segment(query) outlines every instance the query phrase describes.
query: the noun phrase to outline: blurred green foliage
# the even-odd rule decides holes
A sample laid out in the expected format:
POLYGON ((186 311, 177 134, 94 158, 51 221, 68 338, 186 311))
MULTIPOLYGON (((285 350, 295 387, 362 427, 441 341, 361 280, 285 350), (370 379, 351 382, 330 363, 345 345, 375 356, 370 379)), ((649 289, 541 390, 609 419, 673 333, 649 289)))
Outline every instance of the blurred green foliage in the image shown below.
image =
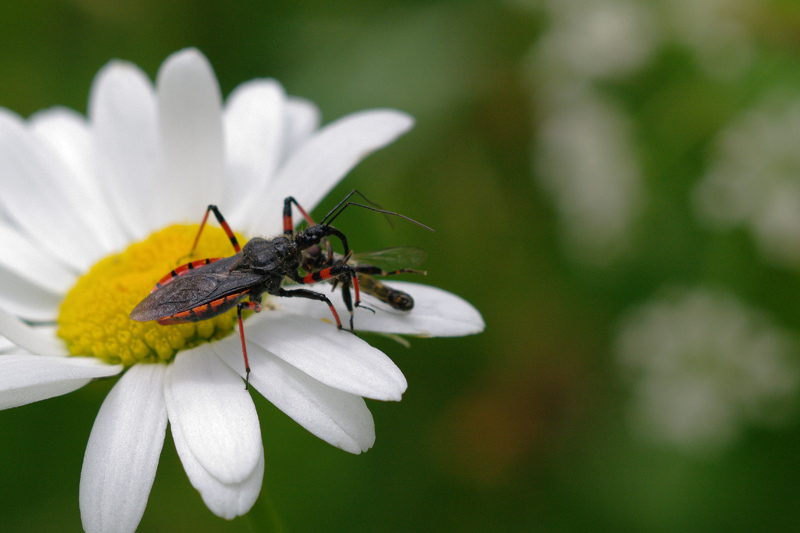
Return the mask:
MULTIPOLYGON (((792 2, 726 2, 748 35, 748 62, 733 73, 714 70, 730 58, 703 58, 697 43, 677 30, 697 23, 687 19, 660 25, 673 1, 658 1, 650 13, 659 37, 644 60, 611 76, 593 74, 578 81, 625 115, 647 199, 631 225, 625 253, 598 262, 569 250, 557 201, 541 187, 540 134, 561 106, 548 93, 559 73, 541 61, 542 44, 563 21, 555 2, 428 1, 124 2, 77 0, 15 2, 1 0, 0 105, 24 116, 57 104, 85 112, 90 84, 97 70, 113 57, 133 61, 153 77, 166 55, 194 45, 210 58, 225 96, 239 83, 258 77, 275 77, 293 94, 317 102, 326 122, 361 109, 391 106, 411 113, 418 121, 413 132, 361 163, 317 209, 321 214, 354 187, 383 205, 435 227, 434 235, 400 223, 395 229, 372 223, 369 213, 353 213, 340 226, 363 250, 408 243, 428 250, 426 282, 462 295, 482 312, 488 328, 479 336, 451 339, 411 339, 410 350, 379 336, 367 339, 391 356, 410 384, 400 404, 369 403, 376 421, 377 445, 363 456, 351 456, 315 438, 255 393, 267 460, 261 502, 250 516, 227 522, 209 512, 187 480, 168 434, 141 531, 261 531, 271 507, 287 531, 792 531, 799 522, 800 426, 791 420, 773 427, 753 425, 711 455, 641 438, 629 425, 631 386, 620 371, 612 349, 623 313, 652 299, 662 287, 708 285, 725 289, 791 332, 800 332, 800 285, 796 269, 765 260, 745 225, 719 230, 702 223, 690 198, 714 159, 719 133, 776 86, 800 96, 800 6, 792 2)), ((114 380, 94 383, 76 393, 0 413, 0 531, 79 531, 78 486, 84 450, 95 414, 114 380)))

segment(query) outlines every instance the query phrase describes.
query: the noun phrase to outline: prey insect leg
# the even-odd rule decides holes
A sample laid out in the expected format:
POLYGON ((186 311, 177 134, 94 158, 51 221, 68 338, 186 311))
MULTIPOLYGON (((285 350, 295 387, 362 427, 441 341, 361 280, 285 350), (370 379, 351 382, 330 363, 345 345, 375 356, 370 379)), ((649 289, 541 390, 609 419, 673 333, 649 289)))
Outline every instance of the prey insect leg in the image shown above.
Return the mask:
MULTIPOLYGON (((342 298, 346 308, 350 314, 351 330, 353 326, 354 308, 356 307, 370 311, 374 314, 375 310, 362 304, 359 298, 354 307, 352 299, 350 289, 352 285, 351 280, 349 279, 343 281, 341 290, 342 294, 342 298)), ((354 277, 360 288, 361 283, 356 276, 354 277)), ((337 279, 334 283, 334 290, 336 286, 337 279)))

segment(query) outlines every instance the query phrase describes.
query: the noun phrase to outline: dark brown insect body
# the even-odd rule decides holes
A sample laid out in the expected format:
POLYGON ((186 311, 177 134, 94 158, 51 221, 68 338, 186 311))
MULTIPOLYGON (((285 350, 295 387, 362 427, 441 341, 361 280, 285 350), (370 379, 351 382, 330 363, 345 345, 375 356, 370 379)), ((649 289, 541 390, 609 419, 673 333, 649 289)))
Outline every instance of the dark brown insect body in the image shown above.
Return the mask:
MULTIPOLYGON (((234 307, 246 297, 253 303, 260 303, 263 292, 280 296, 290 296, 281 287, 284 277, 289 277, 299 282, 297 271, 300 265, 303 240, 281 236, 274 239, 253 238, 234 256, 215 260, 200 268, 190 267, 183 274, 179 271, 138 304, 130 314, 132 320, 143 321, 157 320, 162 324, 172 324, 204 320, 223 313, 234 307)), ((298 296, 309 297, 304 289, 298 296)), ((348 276, 347 268, 337 270, 348 276)))

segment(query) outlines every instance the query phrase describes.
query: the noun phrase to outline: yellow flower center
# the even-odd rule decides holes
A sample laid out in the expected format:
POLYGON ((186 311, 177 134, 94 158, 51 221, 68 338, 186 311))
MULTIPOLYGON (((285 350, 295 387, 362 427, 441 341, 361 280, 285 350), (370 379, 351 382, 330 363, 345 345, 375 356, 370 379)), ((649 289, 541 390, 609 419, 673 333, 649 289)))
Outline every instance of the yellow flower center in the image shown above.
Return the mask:
MULTIPOLYGON (((141 361, 155 362, 171 360, 179 350, 193 347, 203 342, 224 337, 232 331, 236 320, 235 309, 213 318, 194 323, 163 326, 155 322, 137 322, 130 319, 129 314, 136 305, 147 296, 158 281, 177 266, 199 259, 230 256, 234 251, 222 228, 206 227, 195 251, 191 257, 187 255, 198 230, 198 225, 173 225, 153 234, 143 241, 132 245, 121 253, 102 259, 80 278, 61 305, 58 321, 58 334, 66 343, 71 354, 97 357, 111 363, 121 363, 128 366, 141 361)), ((246 242, 243 237, 237 234, 240 243, 246 242)))

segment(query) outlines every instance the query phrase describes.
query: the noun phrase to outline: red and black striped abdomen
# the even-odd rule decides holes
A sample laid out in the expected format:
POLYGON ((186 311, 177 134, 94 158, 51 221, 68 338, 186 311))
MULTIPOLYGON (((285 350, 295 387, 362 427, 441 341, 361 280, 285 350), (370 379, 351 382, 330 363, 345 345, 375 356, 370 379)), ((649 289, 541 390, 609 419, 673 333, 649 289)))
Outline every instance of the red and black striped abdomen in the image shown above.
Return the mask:
POLYGON ((177 267, 158 281, 151 291, 151 293, 160 289, 178 277, 191 272, 196 269, 200 268, 214 262, 218 261, 223 258, 208 258, 187 263, 177 267))
POLYGON ((231 294, 174 314, 164 318, 158 319, 158 323, 162 325, 166 325, 200 321, 217 316, 233 308, 246 296, 248 291, 242 291, 242 292, 231 294))

